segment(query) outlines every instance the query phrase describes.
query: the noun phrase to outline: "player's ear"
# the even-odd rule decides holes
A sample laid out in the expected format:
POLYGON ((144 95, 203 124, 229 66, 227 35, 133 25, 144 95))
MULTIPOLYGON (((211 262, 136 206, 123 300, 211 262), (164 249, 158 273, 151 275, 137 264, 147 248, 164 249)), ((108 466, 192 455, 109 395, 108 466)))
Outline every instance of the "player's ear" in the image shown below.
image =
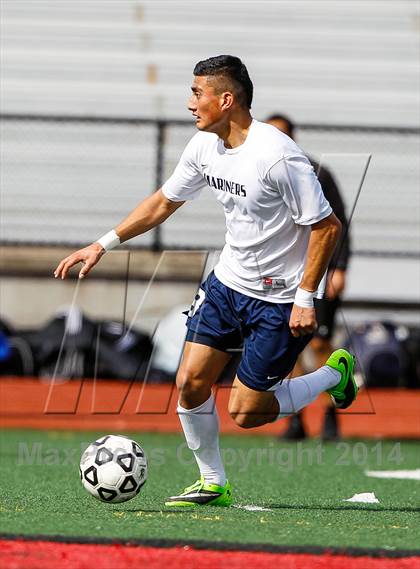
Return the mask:
POLYGON ((230 91, 226 91, 221 94, 221 110, 229 110, 232 106, 234 101, 234 97, 232 93, 230 91))

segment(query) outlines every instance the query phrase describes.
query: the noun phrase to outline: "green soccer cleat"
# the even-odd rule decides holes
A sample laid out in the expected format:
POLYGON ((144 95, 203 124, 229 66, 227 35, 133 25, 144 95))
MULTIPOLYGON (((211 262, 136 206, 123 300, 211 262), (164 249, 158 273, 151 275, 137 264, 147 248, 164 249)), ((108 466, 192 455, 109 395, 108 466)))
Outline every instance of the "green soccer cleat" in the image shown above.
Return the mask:
POLYGON ((224 486, 220 486, 213 484, 206 484, 202 475, 199 481, 188 487, 179 495, 175 496, 171 496, 167 502, 165 502, 165 506, 170 507, 190 507, 208 505, 229 507, 232 503, 232 493, 229 481, 228 480, 224 486))
POLYGON ((336 408, 345 409, 349 407, 356 398, 358 390, 358 388, 354 378, 355 357, 345 350, 343 349, 338 349, 331 354, 325 365, 326 365, 340 372, 341 376, 340 382, 334 387, 327 390, 336 408))

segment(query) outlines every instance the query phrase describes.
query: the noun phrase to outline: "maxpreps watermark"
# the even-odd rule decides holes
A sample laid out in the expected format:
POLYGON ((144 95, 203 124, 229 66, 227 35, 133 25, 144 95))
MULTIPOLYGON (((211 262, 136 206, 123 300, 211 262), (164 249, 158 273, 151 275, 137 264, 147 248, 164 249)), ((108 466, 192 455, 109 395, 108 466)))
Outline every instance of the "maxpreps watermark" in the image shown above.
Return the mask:
MULTIPOLYGON (((281 472, 291 473, 294 469, 331 464, 338 466, 380 466, 391 463, 398 465, 403 462, 400 442, 395 442, 391 447, 379 441, 373 444, 368 444, 362 441, 354 442, 341 441, 336 443, 324 443, 320 441, 317 445, 301 442, 280 446, 273 441, 264 446, 245 449, 234 447, 221 447, 222 459, 226 468, 239 473, 246 472, 250 469, 268 466, 276 469, 281 472)), ((57 447, 41 442, 23 442, 18 443, 16 462, 16 466, 67 466, 74 467, 79 465, 80 457, 90 444, 84 442, 72 447, 57 447)), ((147 450, 148 467, 157 469, 173 462, 174 458, 181 465, 194 467, 196 463, 193 454, 184 441, 173 449, 155 447, 147 450)))
MULTIPOLYGON (((246 449, 227 447, 221 449, 222 459, 226 467, 234 469, 240 473, 246 472, 251 467, 259 467, 270 466, 284 472, 291 472, 295 467, 323 465, 324 446, 320 443, 316 446, 306 447, 300 442, 295 446, 279 447, 272 443, 265 447, 255 447, 251 449, 246 449)), ((55 447, 39 442, 19 442, 17 450, 16 466, 69 466, 73 467, 78 465, 82 454, 89 445, 85 442, 76 447, 55 447)), ((185 443, 181 443, 172 451, 161 448, 150 449, 147 453, 148 465, 154 469, 165 465, 173 460, 174 454, 178 464, 185 466, 192 466, 196 464, 194 455, 185 443)), ((211 448, 207 452, 212 453, 211 448)))

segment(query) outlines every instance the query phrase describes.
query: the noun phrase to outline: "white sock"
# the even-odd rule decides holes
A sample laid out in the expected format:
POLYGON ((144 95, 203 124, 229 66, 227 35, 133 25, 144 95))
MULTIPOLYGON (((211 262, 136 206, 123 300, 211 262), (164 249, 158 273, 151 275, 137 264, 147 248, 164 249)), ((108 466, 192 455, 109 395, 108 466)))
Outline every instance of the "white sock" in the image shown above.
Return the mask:
POLYGON ((198 407, 191 409, 185 409, 178 404, 177 410, 184 433, 188 447, 192 450, 196 459, 201 475, 203 475, 206 483, 216 484, 222 486, 226 484, 226 476, 219 449, 219 421, 214 399, 213 393, 208 400, 198 407))
POLYGON ((341 378, 340 372, 328 366, 324 366, 319 369, 309 374, 291 379, 286 379, 274 390, 274 394, 279 403, 280 411, 278 419, 286 417, 299 411, 317 398, 320 393, 337 385, 341 378))

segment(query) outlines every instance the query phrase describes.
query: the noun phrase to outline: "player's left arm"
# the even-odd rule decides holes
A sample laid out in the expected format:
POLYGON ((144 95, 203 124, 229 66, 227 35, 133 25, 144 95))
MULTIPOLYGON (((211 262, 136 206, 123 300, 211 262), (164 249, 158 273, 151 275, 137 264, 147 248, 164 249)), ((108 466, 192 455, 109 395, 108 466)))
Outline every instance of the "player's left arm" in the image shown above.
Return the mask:
POLYGON ((345 288, 346 282, 346 273, 348 266, 351 253, 350 240, 349 223, 345 209, 345 205, 335 178, 328 168, 324 166, 320 166, 316 169, 318 178, 325 196, 331 206, 333 211, 342 224, 342 231, 328 268, 327 279, 325 290, 325 297, 329 300, 333 300, 342 294, 345 288))
POLYGON ((275 162, 266 173, 264 179, 266 184, 272 189, 277 190, 290 212, 291 217, 295 224, 303 226, 310 226, 311 230, 306 259, 304 274, 296 293, 289 323, 292 335, 296 337, 312 333, 317 327, 313 299, 318 288, 319 284, 327 269, 341 232, 341 223, 334 213, 323 192, 312 166, 304 154, 295 149, 293 153, 275 162))
POLYGON ((303 278, 302 278, 292 310, 289 324, 292 335, 296 337, 305 335, 314 332, 317 324, 313 302, 313 295, 317 290, 321 280, 326 271, 341 233, 341 223, 334 213, 332 213, 318 222, 311 225, 311 232, 308 246, 306 263, 303 278))

